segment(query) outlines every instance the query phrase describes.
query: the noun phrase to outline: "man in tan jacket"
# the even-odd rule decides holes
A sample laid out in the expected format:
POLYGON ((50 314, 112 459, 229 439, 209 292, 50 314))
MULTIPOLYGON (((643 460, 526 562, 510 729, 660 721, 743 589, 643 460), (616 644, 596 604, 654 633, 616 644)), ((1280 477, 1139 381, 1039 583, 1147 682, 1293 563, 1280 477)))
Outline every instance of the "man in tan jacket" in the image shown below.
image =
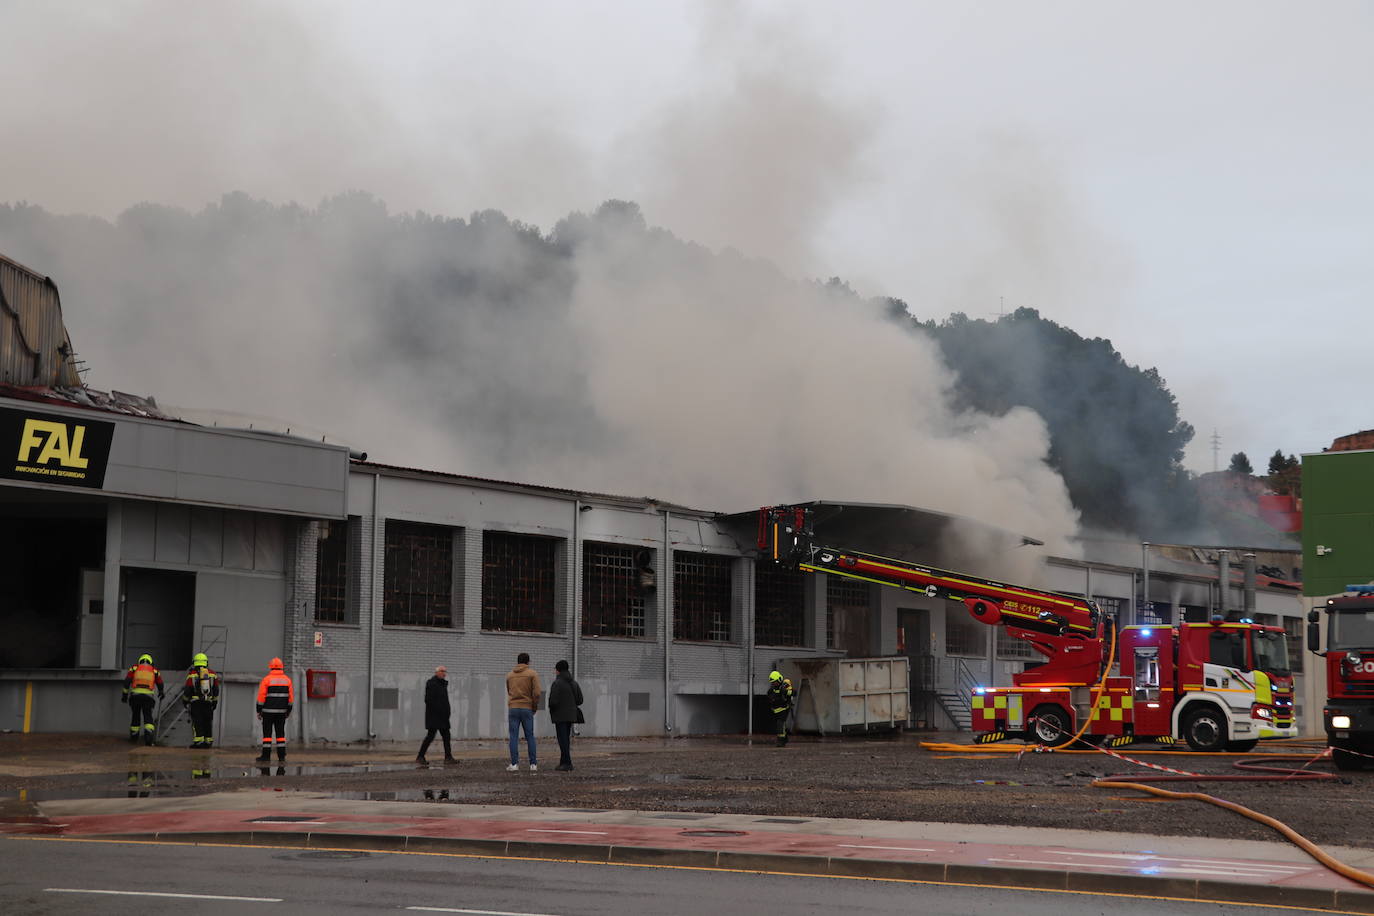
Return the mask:
POLYGON ((542 692, 542 688, 538 675, 529 665, 529 654, 521 652, 517 658, 517 664, 506 677, 508 701, 508 718, 510 763, 506 770, 513 772, 519 769, 519 736, 522 728, 525 734, 529 767, 530 772, 537 772, 537 749, 534 731, 534 712, 538 707, 542 692))

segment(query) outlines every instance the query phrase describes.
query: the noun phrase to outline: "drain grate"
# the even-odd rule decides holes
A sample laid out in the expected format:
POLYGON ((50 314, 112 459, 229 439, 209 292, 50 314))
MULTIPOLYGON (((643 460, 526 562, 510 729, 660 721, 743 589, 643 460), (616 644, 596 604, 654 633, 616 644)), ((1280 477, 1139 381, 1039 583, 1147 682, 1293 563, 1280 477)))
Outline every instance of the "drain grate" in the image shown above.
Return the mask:
POLYGON ((731 830, 699 829, 686 829, 679 832, 681 836, 701 837, 724 837, 743 836, 747 835, 747 831, 731 830))
POLYGON ((373 853, 365 851, 321 850, 298 853, 294 858, 308 860, 352 860, 372 857, 373 853))
POLYGON ((784 818, 758 818, 753 822, 760 823, 793 824, 799 824, 808 823, 808 819, 784 818))
POLYGON ((680 814, 666 813, 653 815, 654 818, 661 819, 688 820, 701 820, 715 816, 710 814, 680 814))

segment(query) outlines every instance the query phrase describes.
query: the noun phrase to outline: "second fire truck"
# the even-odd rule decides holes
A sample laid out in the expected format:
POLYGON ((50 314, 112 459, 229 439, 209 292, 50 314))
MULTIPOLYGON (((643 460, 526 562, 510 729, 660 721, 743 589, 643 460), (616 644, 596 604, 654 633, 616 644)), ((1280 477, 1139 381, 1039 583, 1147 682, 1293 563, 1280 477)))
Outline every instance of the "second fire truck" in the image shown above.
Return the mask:
POLYGON ((1081 731, 1081 740, 1091 743, 1183 738, 1195 751, 1249 751, 1262 739, 1297 736, 1293 715, 1293 683, 1284 631, 1245 620, 1120 628, 1093 602, 1074 595, 1014 585, 859 552, 814 544, 811 509, 801 506, 775 506, 759 510, 759 546, 766 559, 805 572, 823 573, 886 585, 965 604, 973 619, 990 626, 1005 626, 1010 637, 1027 641, 1043 659, 1012 676, 1013 686, 979 688, 971 698, 973 728, 982 742, 1011 737, 1054 745, 1081 731))

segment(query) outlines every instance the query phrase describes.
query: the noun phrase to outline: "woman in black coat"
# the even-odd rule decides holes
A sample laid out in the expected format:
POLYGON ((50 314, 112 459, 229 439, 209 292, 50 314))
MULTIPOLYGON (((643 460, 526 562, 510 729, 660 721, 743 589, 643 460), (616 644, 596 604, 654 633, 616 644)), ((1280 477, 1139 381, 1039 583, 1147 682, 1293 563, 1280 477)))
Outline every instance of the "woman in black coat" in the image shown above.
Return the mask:
POLYGON ((445 666, 439 665, 435 670, 435 675, 426 681, 424 698, 425 706, 425 725, 427 732, 417 755, 416 762, 423 765, 427 764, 425 754, 437 732, 441 735, 445 754, 443 762, 447 764, 458 763, 451 753, 450 722, 451 715, 445 666))
POLYGON ((555 727, 560 753, 560 761, 555 770, 568 771, 574 769, 570 755, 571 734, 574 725, 585 721, 580 708, 584 700, 580 687, 572 677, 567 660, 559 660, 555 666, 557 674, 548 694, 548 710, 555 727))

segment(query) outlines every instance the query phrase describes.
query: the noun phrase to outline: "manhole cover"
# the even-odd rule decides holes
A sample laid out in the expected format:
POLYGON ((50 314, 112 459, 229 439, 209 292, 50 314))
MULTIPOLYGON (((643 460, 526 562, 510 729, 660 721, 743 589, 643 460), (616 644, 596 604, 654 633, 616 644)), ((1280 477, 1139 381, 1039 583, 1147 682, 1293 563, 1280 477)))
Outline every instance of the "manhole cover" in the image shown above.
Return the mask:
POLYGON ((741 836, 747 835, 747 831, 729 830, 695 829, 688 829, 680 831, 680 835, 684 836, 701 837, 718 837, 741 836))

